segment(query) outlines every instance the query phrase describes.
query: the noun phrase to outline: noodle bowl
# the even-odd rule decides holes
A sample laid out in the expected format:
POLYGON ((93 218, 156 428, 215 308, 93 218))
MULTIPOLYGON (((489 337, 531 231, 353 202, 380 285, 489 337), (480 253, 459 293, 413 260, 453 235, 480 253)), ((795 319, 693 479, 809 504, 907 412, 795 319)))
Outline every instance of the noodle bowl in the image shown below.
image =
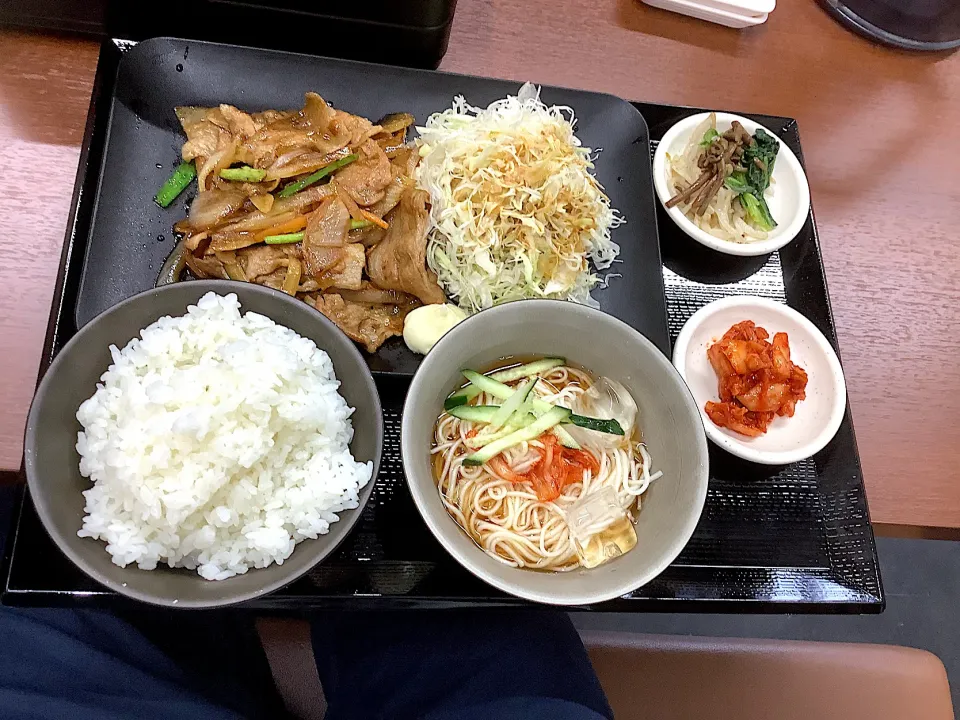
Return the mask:
MULTIPOLYGON (((616 436, 568 425, 581 449, 567 450, 549 431, 532 440, 518 443, 477 466, 463 462, 475 449, 468 444, 482 428, 480 424, 445 413, 435 422, 432 455, 434 476, 443 506, 462 528, 488 554, 509 566, 563 572, 583 565, 568 520, 568 512, 582 499, 600 489, 609 488, 631 523, 636 521, 641 495, 661 473, 650 473, 651 457, 633 429, 636 405, 627 395, 626 412, 632 416, 624 434, 616 436), (537 472, 548 476, 562 455, 568 469, 557 496, 545 501, 537 472)), ((531 393, 544 402, 579 412, 593 400, 598 391, 589 392, 599 382, 585 370, 562 364, 539 375, 531 393)), ((497 403, 498 399, 483 391, 474 401, 478 407, 497 403)), ((516 389, 523 380, 506 383, 516 389)))

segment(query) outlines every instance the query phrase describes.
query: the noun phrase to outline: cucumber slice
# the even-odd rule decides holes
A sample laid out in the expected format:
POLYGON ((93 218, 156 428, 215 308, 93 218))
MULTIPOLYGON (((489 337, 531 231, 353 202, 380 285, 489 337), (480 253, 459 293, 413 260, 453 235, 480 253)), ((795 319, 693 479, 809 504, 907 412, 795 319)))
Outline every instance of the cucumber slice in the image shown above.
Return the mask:
POLYGON ((446 398, 444 402, 444 410, 448 412, 453 408, 463 406, 479 394, 479 389, 469 384, 468 386, 446 398))
MULTIPOLYGON (((505 400, 512 396, 515 390, 507 385, 497 380, 492 376, 485 376, 470 370, 463 370, 463 374, 473 384, 470 386, 478 389, 477 395, 481 392, 485 392, 493 396, 498 399, 505 400)), ((536 397, 531 397, 531 403, 533 411, 538 414, 542 414, 554 406, 536 397)))
POLYGON ((526 401, 537 381, 536 377, 527 380, 507 399, 504 402, 500 409, 491 420, 489 430, 494 432, 500 429, 511 417, 516 412, 517 412, 526 401))
POLYGON ((472 387, 476 389, 478 395, 483 392, 493 395, 499 399, 506 400, 515 393, 514 389, 490 376, 486 376, 472 370, 466 369, 462 371, 463 376, 470 382, 472 387))
MULTIPOLYGON (((478 375, 498 382, 502 384, 537 375, 563 365, 567 361, 563 358, 547 358, 504 370, 495 372, 488 376, 478 375)), ((445 400, 444 410, 466 404, 483 391, 472 383, 454 393, 445 400)))
POLYGON ((561 445, 568 448, 578 450, 582 448, 579 444, 562 426, 558 425, 553 430, 554 435, 556 436, 561 445))
POLYGON ((490 443, 481 449, 465 458, 463 462, 466 465, 481 465, 504 451, 518 444, 535 439, 544 433, 568 419, 570 414, 570 410, 562 407, 551 407, 551 409, 529 425, 515 431, 500 439, 490 443))
POLYGON ((536 416, 522 409, 516 412, 507 422, 504 427, 495 432, 481 432, 471 438, 466 439, 465 446, 475 449, 481 448, 508 435, 513 432, 529 425, 536 421, 536 416))
POLYGON ((594 430, 603 433, 624 436, 624 430, 616 419, 599 419, 575 414, 571 414, 569 422, 574 425, 588 429, 594 430))
MULTIPOLYGON (((485 392, 499 399, 505 400, 513 395, 515 391, 508 386, 495 380, 490 376, 484 376, 472 371, 464 371, 464 375, 476 386, 480 388, 480 392, 485 392)), ((571 413, 568 423, 610 434, 623 435, 624 431, 617 421, 612 419, 608 420, 588 417, 571 413)), ((537 415, 541 415, 553 407, 550 403, 533 396, 531 400, 532 411, 537 415)), ((579 450, 579 446, 573 438, 561 428, 557 434, 563 445, 579 450)))
MULTIPOLYGON (((466 446, 476 449, 480 448, 511 433, 516 430, 532 423, 536 420, 536 416, 529 412, 528 407, 520 407, 507 421, 501 429, 495 432, 488 432, 486 428, 479 434, 466 440, 466 446)), ((489 425, 492 419, 502 406, 492 405, 474 406, 462 405, 446 411, 451 415, 467 421, 489 425)))
POLYGON ((478 423, 489 424, 494 416, 501 406, 493 405, 472 406, 470 405, 463 405, 448 409, 448 413, 460 419, 478 423))
POLYGON ((506 383, 541 374, 566 363, 566 359, 559 357, 552 357, 543 359, 515 367, 495 372, 488 376, 502 383, 506 383))
MULTIPOLYGON (((536 417, 529 409, 529 402, 526 408, 522 407, 506 422, 505 426, 498 431, 489 433, 483 432, 466 441, 467 446, 473 448, 480 448, 510 433, 535 421, 536 417)), ((464 420, 489 425, 495 413, 503 406, 489 405, 478 406, 462 405, 446 410, 449 414, 464 420)), ((552 429, 559 441, 563 446, 573 449, 581 449, 576 440, 560 425, 552 429)), ((585 420, 593 420, 591 417, 585 420)))
MULTIPOLYGON (((490 433, 484 431, 465 441, 466 445, 471 448, 480 448, 507 435, 517 429, 527 426, 536 420, 536 415, 526 412, 518 411, 506 424, 501 430, 490 433)), ((582 449, 577 442, 562 426, 558 425, 551 430, 562 446, 572 449, 582 449)), ((482 416, 489 416, 491 413, 482 413, 482 416)))
MULTIPOLYGON (((521 415, 519 419, 511 417, 502 429, 494 433, 481 433, 465 443, 470 447, 479 448, 501 437, 534 421, 537 417, 528 411, 521 415)), ((490 405, 478 406, 463 405, 446 410, 449 414, 464 420, 489 425, 495 413, 501 406, 490 405)), ((582 449, 578 442, 561 426, 557 426, 552 430, 560 443, 569 449, 582 449)), ((596 423, 616 422, 614 421, 602 421, 571 414, 571 424, 575 424, 592 429, 596 429, 596 423), (591 422, 591 425, 583 425, 577 422, 572 422, 573 418, 591 422)), ((615 434, 623 434, 622 430, 615 434)))

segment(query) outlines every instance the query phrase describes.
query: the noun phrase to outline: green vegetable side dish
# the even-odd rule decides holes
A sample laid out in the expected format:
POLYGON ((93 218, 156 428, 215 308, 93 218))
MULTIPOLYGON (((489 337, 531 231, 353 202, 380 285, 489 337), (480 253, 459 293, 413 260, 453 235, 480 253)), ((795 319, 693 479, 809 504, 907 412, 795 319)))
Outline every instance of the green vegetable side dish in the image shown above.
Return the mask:
POLYGON ((746 168, 748 181, 756 188, 762 192, 769 187, 780 145, 779 141, 759 127, 753 136, 754 143, 746 149, 743 156, 742 163, 746 168))
POLYGON ((743 169, 738 169, 723 181, 726 187, 738 194, 740 202, 746 212, 748 221, 760 230, 771 231, 777 226, 764 197, 764 193, 769 187, 777 155, 779 151, 779 142, 760 127, 753 136, 753 143, 745 149, 741 162, 743 169))
POLYGON ((748 192, 739 195, 739 199, 746 212, 747 218, 750 223, 759 229, 766 231, 771 231, 778 225, 773 218, 767 205, 761 194, 759 195, 748 192))
POLYGON ((752 135, 737 119, 732 120, 729 129, 718 131, 716 113, 710 113, 695 129, 682 154, 671 160, 670 178, 675 192, 665 203, 667 210, 683 204, 682 211, 702 229, 724 240, 747 241, 748 237, 759 238, 777 227, 764 195, 769 188, 780 144, 771 134, 759 127, 752 135))
POLYGON ((306 177, 285 186, 277 195, 281 198, 287 198, 297 193, 314 184, 323 178, 341 168, 357 160, 359 156, 356 154, 351 154, 335 161, 306 177))
POLYGON ((232 181, 245 182, 261 182, 266 176, 266 170, 253 168, 245 165, 237 168, 228 168, 221 170, 219 174, 221 178, 232 181))
POLYGON ((161 208, 166 208, 186 189, 196 176, 196 170, 193 162, 183 162, 178 165, 174 171, 155 196, 154 200, 161 208))

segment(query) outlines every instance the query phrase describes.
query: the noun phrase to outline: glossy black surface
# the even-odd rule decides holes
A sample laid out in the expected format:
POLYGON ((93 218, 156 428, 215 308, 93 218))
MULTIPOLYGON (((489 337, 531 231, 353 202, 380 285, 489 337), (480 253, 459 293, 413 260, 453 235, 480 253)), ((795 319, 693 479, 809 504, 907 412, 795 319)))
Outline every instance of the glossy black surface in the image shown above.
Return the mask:
MULTIPOLYGON (((472 104, 482 107, 499 98, 517 93, 520 83, 313 57, 279 52, 163 38, 143 42, 121 56, 106 132, 103 157, 74 316, 78 328, 115 303, 155 285, 161 265, 176 243, 171 226, 185 216, 191 190, 165 210, 151 200, 177 162, 184 138, 173 108, 184 105, 214 106, 225 101, 247 110, 301 107, 306 91, 315 91, 338 107, 375 120, 390 112, 406 111, 423 123, 430 114, 449 108, 455 95, 461 94, 472 104)), ((540 94, 545 103, 576 107, 578 136, 586 147, 600 149, 595 174, 627 221, 611 233, 621 248, 619 262, 608 272, 625 274, 592 293, 604 310, 633 326, 665 350, 668 344, 651 170, 647 157, 648 135, 644 119, 631 104, 613 96, 544 86, 540 94)), ((373 372, 412 376, 421 359, 395 336, 372 355, 364 353, 373 372)))
POLYGON ((412 67, 436 68, 447 48, 457 0, 369 0, 352 3, 319 2, 315 0, 169 0, 163 3, 134 3, 127 0, 18 0, 0 3, 0 25, 86 35, 98 38, 120 38, 137 41, 164 36, 170 36, 310 53, 320 52, 329 57, 353 58, 412 67))
POLYGON ((954 0, 819 0, 820 4, 843 25, 866 38, 896 48, 919 51, 945 51, 960 47, 960 4, 954 0))
MULTIPOLYGON (((878 564, 849 409, 837 437, 816 457, 782 468, 751 465, 711 446, 711 480, 703 516, 691 542, 672 566, 647 586, 616 601, 597 606, 598 610, 633 611, 819 612, 881 612, 884 604, 878 564)), ((386 446, 375 492, 353 534, 327 562, 293 585, 257 602, 257 606, 295 609, 317 607, 383 608, 523 604, 492 590, 454 563, 426 530, 405 487, 399 453, 399 413, 406 382, 382 376, 379 381, 385 413, 386 446)), ((664 284, 671 337, 675 337, 686 318, 707 301, 730 294, 756 294, 786 302, 806 315, 837 346, 813 215, 797 239, 780 252, 764 258, 735 258, 716 254, 688 240, 658 208, 664 284)), ((16 524, 5 573, 4 602, 22 605, 103 605, 122 601, 89 581, 65 559, 47 538, 28 499, 16 524)), ((94 188, 103 128, 91 124, 82 156, 75 219, 64 250, 64 271, 54 305, 45 357, 47 361, 62 340, 57 327, 68 326, 75 306, 78 263, 75 246, 82 245, 90 207, 84 188, 94 188)), ((678 119, 701 110, 639 104, 655 141, 678 119)), ((796 122, 786 118, 751 116, 775 132, 803 161, 796 122)))

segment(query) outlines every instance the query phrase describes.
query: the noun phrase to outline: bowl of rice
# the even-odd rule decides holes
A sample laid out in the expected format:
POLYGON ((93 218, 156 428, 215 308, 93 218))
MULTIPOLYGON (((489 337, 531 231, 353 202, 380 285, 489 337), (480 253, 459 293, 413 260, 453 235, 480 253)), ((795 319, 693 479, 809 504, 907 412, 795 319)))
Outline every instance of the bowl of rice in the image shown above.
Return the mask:
POLYGON ((254 599, 292 583, 333 552, 354 526, 373 489, 382 450, 382 411, 373 378, 357 348, 333 323, 305 303, 268 287, 213 279, 151 289, 114 306, 80 329, 59 353, 39 384, 28 418, 25 439, 25 469, 31 498, 46 529, 61 550, 90 577, 117 593, 156 605, 191 608, 224 606, 254 599))

